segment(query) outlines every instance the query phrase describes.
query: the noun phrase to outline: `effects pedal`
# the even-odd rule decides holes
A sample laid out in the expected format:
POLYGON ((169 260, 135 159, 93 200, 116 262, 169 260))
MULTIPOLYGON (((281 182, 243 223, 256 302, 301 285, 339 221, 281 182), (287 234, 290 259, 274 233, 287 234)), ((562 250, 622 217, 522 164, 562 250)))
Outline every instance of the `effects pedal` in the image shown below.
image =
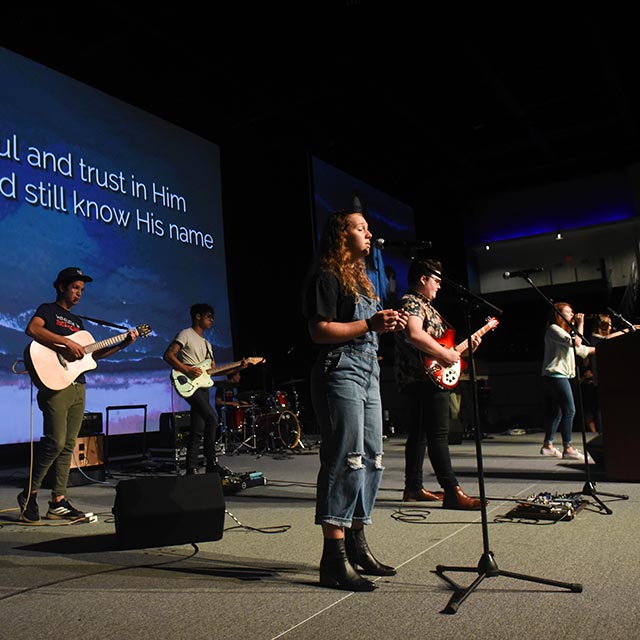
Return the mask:
POLYGON ((224 494, 231 494, 239 492, 239 491, 258 486, 263 486, 267 484, 267 479, 263 476, 262 472, 256 471, 249 471, 251 472, 236 473, 223 477, 221 481, 224 494))
POLYGON ((519 518, 539 520, 566 521, 572 521, 585 504, 578 498, 576 494, 562 494, 546 492, 542 492, 530 496, 524 500, 519 502, 516 508, 513 509, 505 516, 511 518, 519 518))

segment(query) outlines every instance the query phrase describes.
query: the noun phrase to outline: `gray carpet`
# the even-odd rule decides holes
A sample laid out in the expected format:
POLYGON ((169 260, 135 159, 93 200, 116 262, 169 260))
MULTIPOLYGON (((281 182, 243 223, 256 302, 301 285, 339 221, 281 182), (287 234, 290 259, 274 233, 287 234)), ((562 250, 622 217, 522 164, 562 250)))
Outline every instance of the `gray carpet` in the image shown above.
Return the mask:
MULTIPOLYGON (((304 449, 226 456, 221 460, 235 472, 260 471, 267 483, 224 496, 224 530, 221 539, 153 548, 123 549, 117 545, 112 509, 119 480, 171 475, 156 467, 109 468, 105 481, 72 485, 68 495, 76 506, 97 515, 97 522, 72 525, 43 520, 40 525, 17 524, 16 495, 29 470, 25 467, 0 469, 0 544, 2 552, 0 579, 0 638, 53 638, 76 634, 84 638, 216 638, 228 640, 305 639, 366 636, 372 638, 507 639, 552 637, 609 640, 639 638, 640 547, 637 530, 640 512, 640 484, 610 482, 601 466, 566 462, 539 456, 541 434, 493 435, 480 441, 485 494, 490 498, 485 527, 480 512, 447 511, 436 505, 402 504, 403 440, 401 435, 385 441, 385 474, 368 539, 377 558, 398 568, 397 576, 379 579, 376 592, 360 594, 322 588, 317 584, 322 535, 313 520, 318 447, 313 437, 303 437, 304 449), (544 513, 518 505, 543 493, 577 506, 576 512, 544 513), (452 586, 435 569, 443 565, 442 574, 457 583, 466 597, 451 613, 452 586), (477 572, 478 563, 493 558, 490 575, 477 572), (596 488, 596 496, 584 495, 587 477, 596 488)), ((460 484, 468 494, 479 495, 478 459, 475 439, 450 446, 460 484)), ((40 511, 46 510, 47 490, 39 492, 40 511)), ((427 461, 428 488, 437 489, 427 461)))

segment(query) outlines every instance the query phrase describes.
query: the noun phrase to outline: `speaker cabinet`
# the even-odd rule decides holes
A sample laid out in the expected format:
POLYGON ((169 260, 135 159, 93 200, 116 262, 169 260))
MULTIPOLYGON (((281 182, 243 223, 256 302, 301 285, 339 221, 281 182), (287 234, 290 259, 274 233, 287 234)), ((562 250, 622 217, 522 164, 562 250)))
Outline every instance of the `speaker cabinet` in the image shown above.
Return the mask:
POLYGON ((85 412, 79 434, 81 436, 88 436, 103 433, 103 428, 102 413, 95 413, 85 412))
POLYGON ((184 412, 165 413, 161 413, 159 422, 160 440, 157 446, 174 447, 178 448, 182 446, 185 435, 190 431, 190 411, 182 411, 184 412))
POLYGON ((116 487, 116 495, 113 510, 118 544, 125 548, 139 548, 175 545, 218 540, 222 538, 225 513, 225 503, 219 474, 210 474, 133 479, 120 481, 116 487))

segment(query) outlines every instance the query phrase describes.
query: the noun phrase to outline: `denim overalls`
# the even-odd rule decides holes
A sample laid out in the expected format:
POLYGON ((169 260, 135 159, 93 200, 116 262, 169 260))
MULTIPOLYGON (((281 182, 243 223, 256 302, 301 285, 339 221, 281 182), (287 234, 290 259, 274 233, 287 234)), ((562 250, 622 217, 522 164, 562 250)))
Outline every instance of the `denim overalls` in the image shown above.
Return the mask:
MULTIPOLYGON (((371 524, 371 515, 382 478, 382 411, 380 389, 380 371, 378 359, 378 333, 368 332, 364 337, 364 342, 338 345, 320 355, 311 372, 311 393, 322 442, 320 450, 321 469, 318 473, 315 524, 326 523, 342 527, 351 527, 353 520, 371 524)), ((377 301, 361 295, 355 309, 353 320, 369 318, 379 309, 377 301)))

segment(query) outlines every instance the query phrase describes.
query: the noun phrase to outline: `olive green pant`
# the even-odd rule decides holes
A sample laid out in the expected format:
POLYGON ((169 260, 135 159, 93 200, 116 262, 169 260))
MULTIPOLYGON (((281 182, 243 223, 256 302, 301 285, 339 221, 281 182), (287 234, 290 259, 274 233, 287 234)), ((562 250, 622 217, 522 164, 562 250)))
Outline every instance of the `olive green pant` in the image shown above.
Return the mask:
POLYGON ((86 396, 86 384, 73 383, 61 391, 39 390, 37 398, 39 407, 43 415, 43 437, 40 443, 34 465, 31 483, 31 491, 37 491, 41 486, 50 468, 53 467, 54 471, 52 490, 52 499, 66 494, 72 456, 83 421, 86 396))

